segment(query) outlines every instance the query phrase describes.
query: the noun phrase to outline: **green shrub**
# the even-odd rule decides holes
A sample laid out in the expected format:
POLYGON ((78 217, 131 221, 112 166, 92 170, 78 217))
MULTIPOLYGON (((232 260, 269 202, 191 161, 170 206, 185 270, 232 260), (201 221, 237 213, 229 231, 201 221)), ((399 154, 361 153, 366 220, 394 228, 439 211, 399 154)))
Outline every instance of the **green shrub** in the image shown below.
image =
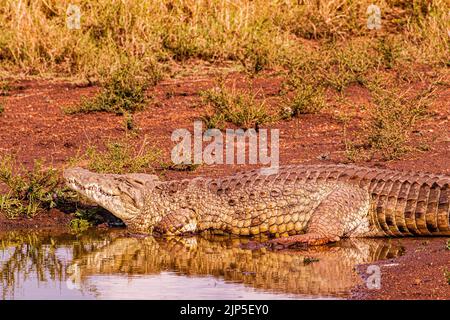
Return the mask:
POLYGON ((74 233, 81 233, 87 230, 91 227, 92 227, 92 223, 87 220, 80 218, 74 218, 76 219, 72 219, 69 223, 69 226, 70 230, 74 233))
POLYGON ((281 117, 287 119, 293 117, 297 117, 302 114, 311 114, 316 113, 323 109, 326 105, 325 96, 325 92, 323 88, 319 86, 312 86, 314 85, 299 83, 301 84, 296 85, 293 98, 288 101, 284 106, 281 112, 281 117))
POLYGON ((270 122, 272 118, 269 114, 264 101, 260 102, 256 100, 256 95, 246 92, 226 88, 223 81, 219 81, 219 84, 217 88, 212 89, 201 92, 203 102, 212 109, 212 113, 207 113, 202 116, 202 119, 208 128, 223 128, 225 122, 230 122, 243 129, 256 128, 260 125, 270 122))
POLYGON ((449 284, 450 286, 450 270, 449 272, 446 268, 446 270, 444 270, 444 274, 447 284, 449 284))
POLYGON ((8 95, 9 91, 11 90, 11 86, 10 86, 9 82, 0 80, 0 96, 4 96, 8 95))
POLYGON ((400 56, 401 50, 401 45, 395 38, 391 37, 383 37, 378 40, 377 45, 378 52, 381 54, 381 59, 386 69, 392 69, 395 65, 400 56))
POLYGON ((71 160, 71 164, 76 164, 81 162, 86 163, 87 168, 95 172, 104 173, 112 173, 121 174, 133 172, 144 172, 152 169, 152 166, 160 162, 161 151, 152 147, 148 147, 144 141, 139 150, 133 147, 128 142, 112 142, 107 144, 105 152, 99 151, 97 147, 89 146, 84 154, 71 160))
POLYGON ((410 149, 407 144, 410 134, 417 119, 424 117, 427 113, 427 109, 434 97, 434 87, 429 87, 412 97, 406 96, 407 95, 396 90, 388 90, 380 88, 373 89, 372 92, 375 105, 370 110, 370 118, 364 128, 367 146, 376 151, 380 151, 384 159, 389 160, 398 158, 410 149))
POLYGON ((83 97, 81 104, 75 107, 65 109, 67 114, 100 112, 108 112, 120 115, 128 114, 143 110, 147 104, 146 89, 149 84, 148 80, 141 76, 142 72, 136 64, 130 63, 126 63, 122 65, 110 75, 107 75, 102 91, 94 97, 89 99, 83 97))
POLYGON ((9 156, 0 158, 0 182, 6 186, 7 192, 0 195, 0 212, 2 212, 9 218, 15 218, 19 216, 26 216, 30 217, 34 216, 40 211, 47 210, 56 206, 58 197, 62 195, 62 190, 58 186, 60 181, 58 172, 54 169, 44 169, 40 161, 36 161, 32 170, 25 170, 22 166, 14 171, 14 158, 9 156))

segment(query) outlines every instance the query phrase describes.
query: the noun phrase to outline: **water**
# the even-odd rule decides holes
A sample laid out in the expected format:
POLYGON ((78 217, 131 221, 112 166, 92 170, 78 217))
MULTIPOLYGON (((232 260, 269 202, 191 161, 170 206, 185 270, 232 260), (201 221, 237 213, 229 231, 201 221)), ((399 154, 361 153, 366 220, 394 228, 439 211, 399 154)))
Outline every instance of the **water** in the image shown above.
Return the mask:
POLYGON ((52 231, 35 232, 16 232, 0 233, 0 294, 3 299, 280 299, 345 298, 353 287, 363 281, 354 269, 356 265, 382 259, 392 258, 402 253, 404 248, 382 239, 344 240, 335 246, 311 248, 307 250, 272 251, 243 249, 241 243, 249 240, 214 236, 201 236, 186 238, 159 239, 151 237, 141 238, 127 237, 123 231, 94 232, 78 235, 52 231))

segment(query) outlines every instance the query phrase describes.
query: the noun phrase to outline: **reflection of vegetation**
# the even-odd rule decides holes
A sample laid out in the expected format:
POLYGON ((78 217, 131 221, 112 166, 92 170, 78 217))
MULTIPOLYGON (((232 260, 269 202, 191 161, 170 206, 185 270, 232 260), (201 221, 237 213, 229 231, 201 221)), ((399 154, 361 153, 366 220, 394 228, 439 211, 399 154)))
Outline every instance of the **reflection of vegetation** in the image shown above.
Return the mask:
POLYGON ((10 257, 4 261, 4 258, 0 259, 0 280, 3 288, 2 297, 4 299, 9 296, 13 297, 15 288, 18 287, 19 283, 25 281, 30 277, 35 277, 38 282, 44 282, 48 279, 58 279, 60 282, 63 278, 63 263, 58 259, 54 253, 55 248, 51 238, 43 239, 36 234, 29 233, 25 235, 18 233, 8 233, 7 237, 1 240, 1 248, 4 257, 5 254, 10 257))
POLYGON ((89 234, 78 236, 67 234, 54 234, 43 232, 7 232, 0 235, 0 287, 2 290, 1 294, 3 299, 14 297, 16 288, 21 288, 21 284, 28 280, 40 282, 54 281, 61 282, 65 281, 67 272, 71 257, 79 257, 105 244, 105 236, 89 234), (67 250, 68 256, 62 256, 57 254, 58 248, 67 250))
POLYGON ((241 249, 240 244, 249 240, 215 236, 156 239, 152 237, 142 239, 123 237, 120 232, 109 232, 105 233, 91 232, 76 235, 65 233, 30 232, 26 233, 11 232, 0 235, 0 285, 2 298, 14 298, 16 288, 22 288, 26 280, 41 282, 51 281, 61 283, 69 279, 74 279, 74 270, 78 272, 81 289, 86 288, 86 277, 101 274, 158 274, 164 271, 172 271, 182 275, 200 276, 211 275, 234 283, 238 282, 252 287, 274 292, 302 294, 329 295, 344 295, 358 280, 352 268, 357 264, 394 257, 402 252, 401 248, 383 240, 363 239, 341 242, 338 246, 312 248, 301 251, 274 251, 241 249))

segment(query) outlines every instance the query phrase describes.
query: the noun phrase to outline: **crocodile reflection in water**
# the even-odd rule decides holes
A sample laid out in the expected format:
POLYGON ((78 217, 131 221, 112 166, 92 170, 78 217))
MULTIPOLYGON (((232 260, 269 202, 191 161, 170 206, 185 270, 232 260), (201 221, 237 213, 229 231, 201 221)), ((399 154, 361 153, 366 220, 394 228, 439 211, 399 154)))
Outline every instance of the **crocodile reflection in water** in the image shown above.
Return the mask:
POLYGON ((354 270, 355 265, 372 261, 394 257, 402 253, 403 248, 397 245, 392 245, 389 241, 377 239, 359 239, 347 240, 334 246, 315 247, 300 251, 273 251, 241 249, 240 242, 246 240, 215 237, 206 238, 198 236, 189 238, 171 238, 161 239, 150 237, 142 239, 123 237, 115 239, 108 245, 96 251, 89 253, 74 261, 71 270, 77 273, 78 280, 85 281, 89 276, 103 274, 158 274, 167 270, 186 276, 212 276, 223 279, 227 282, 242 283, 247 286, 272 292, 328 296, 345 296, 352 287, 362 281, 354 270))
POLYGON ((240 283, 263 292, 326 296, 345 296, 352 287, 362 281, 354 270, 354 265, 397 256, 403 252, 400 240, 372 239, 350 239, 331 246, 319 246, 300 251, 289 250, 283 251, 250 250, 241 248, 241 244, 249 240, 214 236, 200 236, 188 238, 127 238, 122 232, 90 233, 79 236, 64 234, 44 233, 16 233, 0 234, 0 291, 3 298, 20 296, 20 289, 27 290, 26 278, 42 283, 52 281, 56 283, 75 282, 75 288, 80 288, 82 292, 90 292, 95 285, 96 276, 105 275, 157 275, 166 272, 192 277, 211 276, 229 283, 240 283))

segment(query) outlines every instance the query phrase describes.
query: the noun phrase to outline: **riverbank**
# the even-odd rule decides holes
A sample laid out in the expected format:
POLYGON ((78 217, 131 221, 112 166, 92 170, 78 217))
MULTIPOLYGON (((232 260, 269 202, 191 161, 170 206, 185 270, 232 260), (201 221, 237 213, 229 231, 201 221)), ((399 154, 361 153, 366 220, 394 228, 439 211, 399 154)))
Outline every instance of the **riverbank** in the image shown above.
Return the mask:
MULTIPOLYGON (((149 89, 147 93, 152 99, 143 111, 135 114, 133 119, 136 130, 130 132, 124 125, 124 117, 106 113, 98 113, 69 115, 64 112, 64 107, 77 104, 82 96, 93 96, 100 88, 73 82, 29 79, 14 80, 7 96, 3 98, 4 111, 0 117, 0 150, 2 154, 14 154, 18 162, 30 169, 35 159, 42 159, 45 165, 61 169, 68 165, 70 159, 86 152, 88 148, 94 146, 105 151, 105 143, 122 140, 139 149, 143 142, 160 149, 162 162, 170 162, 170 152, 174 144, 171 140, 171 134, 175 129, 185 128, 192 132, 194 121, 204 113, 200 92, 215 86, 212 68, 204 67, 201 75, 168 79, 149 89)), ((263 127, 280 129, 280 164, 309 164, 356 163, 356 165, 450 174, 450 109, 448 105, 450 90, 444 86, 438 88, 436 99, 430 107, 430 115, 416 124, 409 142, 410 150, 399 159, 386 161, 376 155, 369 159, 350 160, 345 135, 361 133, 362 124, 370 117, 364 108, 355 109, 351 120, 344 125, 337 111, 344 112, 349 105, 370 105, 371 99, 367 89, 357 86, 351 86, 344 91, 345 103, 331 90, 325 94, 330 107, 313 114, 300 115, 298 119, 274 121, 263 127)), ((449 251, 444 249, 444 240, 411 239, 411 247, 406 246, 406 255, 389 260, 390 267, 383 267, 387 261, 376 262, 381 266, 383 283, 380 290, 367 290, 363 285, 355 288, 352 299, 450 299, 449 286, 445 282, 443 269, 449 264, 449 251), (416 249, 417 241, 425 243, 422 250, 416 249)), ((282 79, 271 73, 264 73, 249 80, 241 74, 232 72, 227 81, 228 85, 238 88, 250 88, 266 101, 269 107, 277 105, 282 79)), ((19 217, 13 220, 0 216, 0 230, 25 229, 40 229, 50 227, 67 227, 73 216, 53 208, 48 212, 42 212, 33 218, 19 217)), ((219 176, 254 167, 249 165, 203 165, 191 170, 174 170, 161 167, 156 170, 162 179, 185 178, 199 176, 219 176)), ((419 89, 425 85, 419 83, 415 86, 419 89)))

